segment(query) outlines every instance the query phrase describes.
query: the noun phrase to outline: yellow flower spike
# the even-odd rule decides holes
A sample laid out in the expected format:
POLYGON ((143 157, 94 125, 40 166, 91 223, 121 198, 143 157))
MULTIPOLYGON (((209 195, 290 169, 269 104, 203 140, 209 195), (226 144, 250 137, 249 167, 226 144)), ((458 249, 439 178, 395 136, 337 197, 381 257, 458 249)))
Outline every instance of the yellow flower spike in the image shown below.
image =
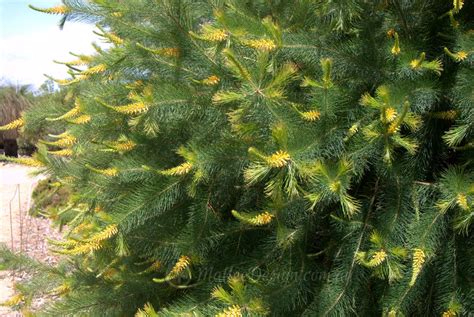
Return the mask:
POLYGON ((348 135, 352 136, 353 135, 359 131, 359 124, 355 123, 357 124, 354 124, 350 127, 348 131, 348 135))
POLYGON ((383 263, 387 257, 387 253, 383 250, 382 250, 375 252, 372 257, 368 264, 373 267, 377 266, 383 263))
POLYGON ((68 294, 71 290, 71 285, 68 285, 70 284, 66 282, 53 289, 51 292, 53 295, 60 296, 68 294))
POLYGON ((114 17, 123 17, 123 13, 121 12, 113 12, 110 14, 114 17))
POLYGON ((105 64, 99 64, 95 66, 81 72, 81 74, 86 75, 91 75, 98 74, 104 72, 107 68, 105 64))
POLYGON ((395 40, 393 47, 391 49, 391 53, 396 56, 396 55, 400 54, 401 50, 400 51, 399 36, 397 32, 394 32, 394 36, 395 40))
POLYGON ((115 142, 110 145, 110 147, 120 152, 126 152, 130 151, 136 147, 136 143, 130 140, 126 140, 128 141, 120 142, 115 142))
POLYGON ((0 156, 1 160, 6 160, 6 161, 19 164, 32 167, 43 167, 46 165, 34 157, 36 156, 35 155, 32 157, 20 157, 18 158, 14 157, 0 156))
POLYGON ((116 224, 112 224, 108 226, 103 230, 93 235, 89 240, 89 241, 94 242, 98 242, 103 241, 109 239, 114 236, 118 233, 118 227, 116 224))
POLYGON ((277 46, 273 40, 269 39, 257 39, 255 40, 248 40, 244 41, 244 44, 259 51, 268 52, 272 51, 277 48, 277 46))
POLYGON ((101 174, 105 176, 113 177, 118 175, 119 174, 119 170, 116 168, 99 169, 95 168, 88 164, 85 164, 85 167, 96 173, 101 174))
POLYGON ((73 151, 70 149, 61 149, 63 150, 53 151, 48 151, 48 153, 49 153, 56 156, 65 157, 71 157, 73 155, 73 151))
POLYGON ((201 81, 204 85, 206 85, 211 86, 216 85, 220 82, 220 78, 219 77, 215 75, 212 75, 207 78, 201 81))
POLYGON ((307 121, 312 122, 316 121, 320 118, 321 114, 319 111, 315 110, 309 110, 311 111, 301 112, 300 114, 303 119, 307 121))
POLYGON ((194 32, 190 32, 190 36, 191 35, 199 39, 212 42, 220 42, 226 40, 229 36, 229 35, 225 30, 216 28, 210 25, 211 24, 207 24, 202 27, 201 34, 195 34, 194 32))
POLYGON ((261 213, 254 216, 250 216, 244 215, 235 210, 230 211, 234 217, 243 222, 251 225, 258 226, 263 226, 268 224, 272 221, 275 216, 269 212, 265 211, 261 213))
POLYGON ((456 317, 457 315, 457 314, 454 310, 450 309, 446 310, 448 311, 443 312, 442 317, 456 317))
POLYGON ((81 109, 80 103, 78 99, 76 99, 75 106, 70 110, 64 114, 58 117, 54 118, 46 118, 47 121, 55 121, 72 118, 80 113, 81 109))
POLYGON ((180 53, 180 50, 177 48, 164 48, 157 50, 157 54, 169 57, 179 57, 180 53))
POLYGON ((91 120, 91 116, 89 115, 81 115, 79 117, 67 120, 66 121, 73 124, 77 124, 79 125, 89 123, 91 120))
POLYGON ((78 59, 68 62, 59 62, 55 61, 56 63, 68 65, 73 66, 78 66, 87 65, 93 61, 94 57, 89 55, 73 55, 79 58, 78 59))
POLYGON ((423 52, 419 55, 421 56, 417 59, 412 60, 410 63, 411 68, 414 69, 419 69, 424 61, 427 53, 423 52))
POLYGON ((464 51, 460 51, 456 53, 452 53, 447 47, 444 47, 444 52, 451 58, 456 62, 460 62, 464 60, 468 57, 468 53, 464 51))
POLYGON ((77 138, 71 135, 65 135, 65 136, 56 141, 51 142, 40 140, 39 141, 40 143, 52 146, 63 147, 70 147, 76 143, 77 142, 77 138))
POLYGON ((334 181, 330 183, 329 188, 332 192, 336 193, 340 193, 339 192, 341 188, 341 182, 339 181, 334 181))
POLYGON ((188 174, 192 169, 194 164, 187 162, 184 163, 176 167, 165 170, 161 172, 161 173, 165 175, 176 176, 180 176, 188 174))
POLYGON ((457 196, 457 204, 464 210, 468 210, 469 208, 467 198, 465 194, 463 193, 459 193, 457 196))
POLYGON ((92 252, 99 250, 105 246, 103 242, 115 236, 118 232, 118 226, 115 224, 113 224, 108 226, 101 231, 96 233, 89 238, 83 241, 68 240, 68 241, 61 242, 57 245, 67 248, 66 249, 57 251, 58 253, 76 255, 84 254, 92 252))
POLYGON ((175 265, 170 272, 171 275, 175 275, 175 276, 179 274, 190 265, 190 258, 187 256, 181 256, 175 265))
POLYGON ((187 256, 182 255, 178 260, 174 266, 168 274, 163 278, 162 279, 156 278, 153 279, 154 282, 160 283, 164 282, 169 281, 179 276, 184 270, 188 268, 191 262, 191 259, 187 256))
POLYGON ((114 168, 108 168, 110 169, 105 169, 101 171, 101 175, 102 174, 106 176, 112 176, 110 177, 117 176, 118 174, 118 169, 114 168))
POLYGON ((265 212, 256 216, 252 219, 252 222, 256 225, 260 226, 261 225, 265 225, 271 222, 274 217, 275 216, 271 214, 267 211, 265 211, 265 212))
POLYGON ((124 40, 116 35, 117 34, 111 33, 107 33, 103 35, 108 38, 112 43, 116 45, 120 45, 124 43, 124 40))
POLYGON ((63 15, 71 12, 71 9, 66 6, 62 5, 49 8, 40 8, 30 5, 29 6, 30 8, 36 11, 37 11, 50 14, 59 14, 63 15))
POLYGON ((232 305, 232 306, 227 308, 223 311, 215 315, 215 317, 242 317, 242 308, 238 305, 232 305))
POLYGON ((5 306, 6 306, 10 307, 15 306, 19 304, 24 300, 24 296, 20 293, 18 293, 9 298, 9 299, 2 303, 0 303, 0 305, 5 306))
POLYGON ((180 50, 177 48, 163 48, 155 49, 147 47, 139 43, 136 43, 137 46, 153 54, 169 57, 179 57, 180 53, 180 50))
POLYGON ((464 0, 453 0, 453 9, 454 13, 458 13, 462 8, 464 4, 464 0))
POLYGON ((228 34, 223 30, 218 29, 205 35, 205 38, 210 41, 219 42, 225 40, 228 36, 228 34))
POLYGON ((419 248, 415 248, 413 253, 412 272, 412 276, 409 285, 412 286, 415 284, 417 278, 421 272, 423 265, 424 264, 426 259, 426 255, 424 251, 423 250, 419 248))
POLYGON ((397 115, 397 113, 396 109, 392 108, 393 107, 389 107, 384 109, 385 117, 385 118, 387 122, 391 122, 394 121, 397 115))
POLYGON ((393 308, 392 311, 391 309, 387 316, 390 317, 396 317, 397 313, 393 308))
POLYGON ((126 105, 120 106, 111 106, 105 105, 109 108, 115 111, 123 114, 134 115, 135 115, 147 112, 149 110, 149 106, 143 102, 140 101, 126 105))
POLYGON ((160 268, 161 270, 162 264, 160 261, 154 261, 146 270, 146 272, 154 272, 159 271, 160 268))
POLYGON ((20 118, 15 120, 5 125, 1 126, 0 127, 0 131, 4 131, 17 129, 25 125, 25 121, 22 117, 20 118))
POLYGON ((279 150, 266 159, 267 162, 271 167, 276 168, 281 168, 285 166, 290 162, 291 158, 288 152, 280 150, 279 150))

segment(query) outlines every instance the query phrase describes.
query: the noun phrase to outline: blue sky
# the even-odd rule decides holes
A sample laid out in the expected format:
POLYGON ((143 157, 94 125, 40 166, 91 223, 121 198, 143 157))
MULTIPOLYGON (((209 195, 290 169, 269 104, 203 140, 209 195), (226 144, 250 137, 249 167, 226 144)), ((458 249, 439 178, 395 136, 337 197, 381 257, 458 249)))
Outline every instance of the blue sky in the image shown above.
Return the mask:
POLYGON ((46 79, 43 74, 47 74, 57 78, 67 78, 66 67, 53 62, 53 60, 66 61, 74 59, 68 52, 87 54, 93 52, 91 42, 100 40, 92 33, 93 25, 78 23, 67 23, 62 31, 58 27, 60 16, 45 14, 28 9, 28 4, 48 8, 62 3, 57 0, 0 0, 0 80, 23 84, 31 84, 37 87, 46 79))

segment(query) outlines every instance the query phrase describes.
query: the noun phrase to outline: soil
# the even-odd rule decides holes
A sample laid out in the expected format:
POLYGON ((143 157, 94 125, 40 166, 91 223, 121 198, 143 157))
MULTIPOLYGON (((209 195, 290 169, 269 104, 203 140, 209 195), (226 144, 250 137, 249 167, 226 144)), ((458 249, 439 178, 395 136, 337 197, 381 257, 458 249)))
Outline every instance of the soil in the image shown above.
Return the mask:
MULTIPOLYGON (((49 220, 42 218, 28 216, 28 211, 32 204, 31 194, 35 186, 39 180, 45 177, 44 175, 34 175, 35 169, 19 165, 0 163, 0 242, 6 245, 12 250, 16 252, 21 252, 41 261, 53 264, 57 260, 54 256, 48 253, 47 238, 57 238, 59 235, 55 230, 51 228, 49 220)), ((24 278, 24 276, 8 271, 0 271, 0 304, 10 298, 14 292, 14 283, 24 278)), ((0 316, 22 316, 19 314, 11 311, 8 307, 0 306, 0 316)))

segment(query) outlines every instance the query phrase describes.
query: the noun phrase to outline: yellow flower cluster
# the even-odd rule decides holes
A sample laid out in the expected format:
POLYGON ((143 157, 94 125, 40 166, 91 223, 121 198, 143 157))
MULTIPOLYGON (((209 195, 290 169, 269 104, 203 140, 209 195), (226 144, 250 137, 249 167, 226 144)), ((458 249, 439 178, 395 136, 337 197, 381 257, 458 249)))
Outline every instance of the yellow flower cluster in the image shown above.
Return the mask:
POLYGON ((137 102, 122 106, 111 106, 110 108, 118 112, 125 114, 133 115, 142 113, 147 112, 149 108, 148 105, 141 101, 137 102))
POLYGON ((112 148, 120 152, 126 152, 130 151, 136 147, 136 143, 130 140, 126 140, 128 141, 120 142, 115 142, 110 145, 112 148))
POLYGON ((108 33, 104 35, 113 43, 117 45, 120 45, 124 43, 124 40, 117 36, 116 34, 112 33, 108 33))
POLYGON ((172 269, 169 274, 171 276, 176 276, 178 275, 187 268, 190 264, 190 258, 187 256, 181 256, 178 260, 174 267, 172 269))
POLYGON ((79 117, 67 120, 69 123, 78 124, 85 124, 91 121, 91 116, 89 115, 81 115, 79 117))
POLYGON ((53 142, 40 141, 41 143, 46 144, 51 146, 64 147, 70 147, 76 143, 77 142, 77 138, 71 135, 67 134, 66 135, 62 137, 58 140, 53 142))
POLYGON ((301 115, 304 120, 308 121, 313 122, 319 119, 321 114, 320 112, 315 110, 311 110, 311 111, 302 112, 301 115))
POLYGON ((92 75, 104 72, 107 69, 105 64, 99 64, 95 66, 81 72, 81 74, 86 75, 92 75))
POLYGON ((243 43, 257 50, 262 51, 269 52, 277 48, 277 46, 274 41, 273 41, 269 39, 257 39, 253 40, 248 40, 243 43))
POLYGON ((209 29, 204 29, 204 33, 200 36, 203 40, 205 40, 213 42, 219 42, 223 41, 228 38, 228 33, 224 30, 220 29, 208 28, 209 29))
POLYGON ((219 76, 213 75, 203 80, 202 81, 203 84, 210 86, 216 85, 220 82, 220 78, 218 77, 219 76))
POLYGON ((285 151, 280 150, 278 151, 267 158, 267 162, 271 167, 276 168, 281 168, 285 166, 289 163, 291 159, 289 153, 285 151))
POLYGON ((89 238, 83 241, 69 240, 61 242, 53 243, 54 244, 63 246, 67 249, 58 251, 59 253, 75 255, 84 254, 91 252, 96 251, 100 249, 104 246, 103 242, 115 236, 118 232, 118 228, 116 224, 113 224, 108 226, 103 230, 95 234, 89 238))
POLYGON ((463 193, 459 193, 457 196, 457 204, 464 210, 468 210, 469 208, 467 198, 465 194, 463 193))
POLYGON ((237 305, 233 305, 233 306, 227 308, 223 311, 220 313, 215 315, 215 317, 242 317, 242 311, 241 307, 237 305))
POLYGON ((35 167, 43 167, 44 165, 42 162, 34 158, 30 157, 22 157, 20 158, 12 158, 12 161, 16 163, 28 166, 35 167))
POLYGON ((381 250, 374 253, 370 261, 369 262, 369 266, 377 266, 381 264, 386 258, 387 257, 387 253, 383 250, 381 250))
POLYGON ((442 317, 455 317, 457 316, 456 312, 451 309, 446 310, 448 311, 443 312, 442 317))
POLYGON ((426 259, 426 255, 424 251, 423 250, 419 248, 415 248, 413 253, 412 272, 412 276, 409 285, 412 286, 415 284, 417 278, 421 271, 426 259))
POLYGON ((274 217, 274 215, 273 215, 267 211, 264 212, 252 218, 251 221, 256 225, 265 225, 271 222, 274 217))
POLYGON ((62 157, 71 157, 73 155, 73 151, 70 149, 61 149, 63 150, 52 151, 48 151, 50 154, 62 157))

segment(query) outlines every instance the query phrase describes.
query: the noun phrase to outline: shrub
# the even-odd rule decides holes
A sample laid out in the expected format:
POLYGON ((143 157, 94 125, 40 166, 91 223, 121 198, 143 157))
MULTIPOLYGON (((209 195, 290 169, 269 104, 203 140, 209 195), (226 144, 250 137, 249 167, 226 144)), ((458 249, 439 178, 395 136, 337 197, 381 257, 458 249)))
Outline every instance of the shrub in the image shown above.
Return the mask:
MULTIPOLYGON (((51 122, 61 133, 43 140, 44 147, 27 163, 44 166, 74 192, 66 240, 53 242, 53 249, 65 256, 67 267, 40 288, 62 295, 43 309, 52 315, 142 316, 378 316, 457 316, 473 312, 472 227, 474 202, 472 82, 474 78, 472 2, 436 0, 350 1, 139 0, 129 1, 97 0, 88 2, 71 0, 58 7, 37 10, 63 15, 62 24, 74 19, 97 22, 100 36, 111 44, 106 48, 96 47, 96 54, 65 63, 73 77, 56 82, 66 87, 71 98, 60 108, 25 114, 26 125, 51 122)), ((21 289, 25 307, 39 287, 21 289)))

